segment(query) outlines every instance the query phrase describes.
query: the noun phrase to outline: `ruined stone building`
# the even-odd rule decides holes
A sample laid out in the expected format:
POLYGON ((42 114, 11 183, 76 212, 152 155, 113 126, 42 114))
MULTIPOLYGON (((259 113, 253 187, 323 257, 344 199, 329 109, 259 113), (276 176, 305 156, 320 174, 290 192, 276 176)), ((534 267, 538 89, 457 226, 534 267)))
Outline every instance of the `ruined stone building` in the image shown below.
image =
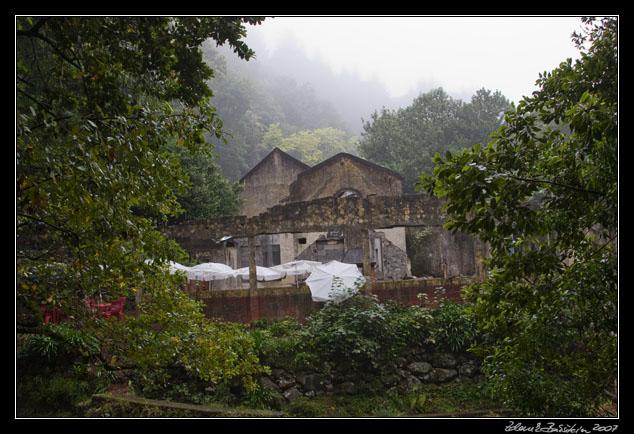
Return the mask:
MULTIPOLYGON (((472 276, 482 274, 478 266, 484 250, 482 245, 469 236, 449 233, 440 223, 425 227, 409 227, 390 225, 360 227, 357 223, 365 214, 380 215, 384 212, 374 208, 373 202, 403 197, 402 175, 353 155, 341 153, 311 167, 276 148, 242 178, 242 216, 228 219, 226 223, 242 225, 270 214, 275 215, 291 210, 311 213, 310 218, 321 217, 331 223, 319 226, 320 231, 280 233, 270 230, 256 232, 251 242, 255 244, 255 264, 268 267, 300 259, 324 262, 334 260, 363 266, 363 255, 369 256, 371 273, 375 280, 393 281, 412 278, 413 268, 415 276, 439 277, 472 276), (343 213, 335 218, 331 217, 331 208, 339 198, 356 198, 366 204, 366 208, 360 205, 353 213, 343 213), (317 207, 309 206, 319 203, 317 207)), ((221 262, 236 268, 249 267, 249 241, 245 235, 214 237, 202 234, 216 222, 198 222, 171 229, 171 233, 197 262, 221 262)), ((240 287, 244 282, 230 280, 212 283, 217 288, 240 287)), ((434 205, 428 208, 432 214, 439 212, 440 206, 434 205)), ((423 195, 411 195, 414 200, 421 201, 423 195)), ((400 209, 388 213, 394 216, 400 213, 400 209)))
MULTIPOLYGON (((300 202, 329 197, 366 197, 376 195, 389 196, 402 194, 402 177, 397 173, 350 154, 341 153, 315 166, 311 167, 276 148, 240 180, 243 186, 242 195, 242 215, 253 217, 276 205, 295 202, 300 202)), ((268 267, 300 259, 324 262, 332 260, 362 265, 362 238, 359 232, 349 228, 345 230, 335 227, 331 232, 321 232, 263 235, 256 236, 256 264, 268 267)), ((370 237, 372 266, 375 278, 397 280, 411 276, 410 264, 406 252, 405 228, 394 228, 373 232, 370 237)), ((224 254, 208 260, 221 260, 235 268, 248 267, 248 250, 245 238, 224 240, 222 250, 224 254)))

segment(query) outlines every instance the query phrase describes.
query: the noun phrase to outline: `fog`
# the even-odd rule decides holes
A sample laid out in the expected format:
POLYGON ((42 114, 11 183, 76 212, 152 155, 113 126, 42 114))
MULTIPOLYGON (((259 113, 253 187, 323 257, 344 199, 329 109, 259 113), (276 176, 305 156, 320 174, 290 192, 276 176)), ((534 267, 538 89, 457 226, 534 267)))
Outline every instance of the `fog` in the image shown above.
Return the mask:
MULTIPOLYGON (((263 41, 256 35, 247 37, 247 43, 256 53, 255 57, 247 62, 238 58, 224 47, 219 47, 219 51, 227 58, 228 67, 249 77, 255 84, 262 75, 274 75, 292 78, 299 85, 307 85, 313 88, 319 98, 329 103, 346 124, 346 131, 352 135, 359 136, 362 130, 362 119, 367 121, 372 113, 382 108, 395 109, 409 105, 415 97, 422 93, 441 86, 441 83, 420 83, 410 92, 397 97, 391 96, 383 83, 376 79, 361 79, 358 73, 347 71, 336 71, 322 59, 309 57, 290 41, 284 42, 273 51, 265 50, 263 41)), ((469 101, 471 94, 452 94, 453 97, 469 101)))
POLYGON ((375 79, 362 80, 357 74, 347 71, 335 72, 331 66, 318 58, 311 59, 291 42, 282 43, 273 53, 257 48, 262 45, 255 37, 248 41, 256 52, 256 61, 262 63, 263 67, 275 73, 292 77, 299 83, 309 83, 315 90, 318 96, 331 103, 335 109, 347 124, 351 133, 355 135, 361 134, 362 126, 361 118, 368 120, 372 112, 379 110, 383 107, 392 109, 408 105, 420 93, 438 86, 435 84, 421 84, 417 90, 396 98, 391 96, 384 85, 375 79))
POLYGON ((536 90, 535 83, 540 73, 553 70, 563 61, 579 54, 571 39, 572 32, 580 30, 581 23, 578 17, 502 19, 436 19, 428 17, 394 20, 375 17, 371 19, 316 17, 280 17, 267 20, 260 26, 247 26, 246 42, 256 55, 249 61, 241 60, 225 46, 216 48, 225 59, 225 67, 232 79, 209 83, 215 94, 214 105, 230 136, 227 143, 211 140, 216 149, 223 172, 232 180, 237 180, 270 151, 262 139, 271 126, 279 123, 285 138, 297 132, 331 127, 359 140, 364 131, 363 121, 370 121, 373 113, 385 108, 391 110, 407 107, 421 94, 441 88, 453 99, 469 102, 478 89, 497 91, 514 103, 536 90))
POLYGON ((371 113, 384 107, 392 109, 409 105, 418 94, 442 87, 451 97, 468 102, 477 89, 499 90, 514 103, 532 92, 539 73, 556 68, 561 61, 579 55, 569 36, 581 27, 579 17, 327 17, 285 17, 267 18, 262 25, 247 27, 246 43, 256 52, 256 59, 248 62, 250 71, 258 70, 292 77, 300 84, 309 83, 320 97, 329 102, 345 121, 351 134, 358 135, 362 130, 361 118, 368 120, 371 113))

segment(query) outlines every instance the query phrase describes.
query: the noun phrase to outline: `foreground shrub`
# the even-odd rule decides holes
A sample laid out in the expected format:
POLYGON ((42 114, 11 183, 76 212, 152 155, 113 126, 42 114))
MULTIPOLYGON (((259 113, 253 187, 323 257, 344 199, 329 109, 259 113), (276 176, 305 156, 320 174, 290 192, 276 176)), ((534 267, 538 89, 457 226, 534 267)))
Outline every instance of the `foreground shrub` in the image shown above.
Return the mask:
POLYGON ((122 360, 115 362, 120 366, 133 365, 135 375, 133 380, 139 391, 150 392, 169 387, 174 375, 185 375, 203 382, 212 387, 227 381, 240 380, 246 388, 255 388, 255 378, 268 370, 261 365, 255 349, 254 341, 241 324, 207 319, 202 310, 200 302, 196 302, 183 292, 156 292, 150 301, 140 304, 141 313, 136 317, 120 321, 114 321, 98 329, 107 336, 111 351, 121 356, 122 360))
POLYGON ((477 334, 477 328, 474 321, 470 318, 467 312, 467 307, 461 303, 450 301, 442 301, 439 306, 433 309, 430 334, 434 342, 442 348, 448 350, 455 352, 461 351, 469 347, 474 340, 477 334))
POLYGON ((49 415, 60 416, 69 415, 76 404, 89 398, 91 394, 105 390, 113 377, 103 369, 89 362, 100 353, 100 343, 95 337, 76 329, 62 325, 54 325, 43 329, 42 333, 19 337, 19 345, 16 352, 16 410, 18 416, 25 417, 49 415))
POLYGON ((376 297, 359 292, 342 302, 327 302, 322 308, 311 315, 306 326, 306 336, 314 354, 318 354, 321 359, 342 366, 372 370, 377 370, 386 364, 391 364, 395 357, 403 354, 408 348, 425 344, 430 337, 430 325, 431 317, 427 308, 420 306, 406 307, 395 302, 379 303, 376 297))

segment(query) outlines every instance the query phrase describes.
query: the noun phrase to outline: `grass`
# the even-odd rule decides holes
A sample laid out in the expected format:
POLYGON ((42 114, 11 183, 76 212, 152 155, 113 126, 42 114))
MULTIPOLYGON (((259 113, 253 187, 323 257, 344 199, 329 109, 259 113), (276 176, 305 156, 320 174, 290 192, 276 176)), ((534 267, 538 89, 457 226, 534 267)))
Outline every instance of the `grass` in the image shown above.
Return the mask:
POLYGON ((305 397, 299 398, 283 406, 282 411, 289 417, 306 417, 310 418, 331 417, 381 417, 386 418, 419 416, 427 414, 438 414, 457 413, 467 411, 496 409, 504 406, 490 398, 482 382, 474 380, 463 381, 439 385, 423 385, 419 388, 404 396, 387 393, 381 394, 335 395, 325 395, 309 398, 305 397))

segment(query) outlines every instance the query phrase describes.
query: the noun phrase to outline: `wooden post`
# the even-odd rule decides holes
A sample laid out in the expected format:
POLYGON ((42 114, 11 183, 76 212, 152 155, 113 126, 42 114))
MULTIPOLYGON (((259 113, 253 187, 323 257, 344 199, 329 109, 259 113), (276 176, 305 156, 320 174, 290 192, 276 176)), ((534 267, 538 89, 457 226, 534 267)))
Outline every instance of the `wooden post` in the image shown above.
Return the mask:
POLYGON ((363 266, 363 276, 371 276, 370 248, 369 230, 364 228, 361 230, 362 238, 362 244, 363 266))
POLYGON ((259 298, 257 291, 257 280, 256 257, 256 247, 255 236, 248 236, 248 246, 249 268, 249 321, 254 321, 260 319, 259 298))
POLYGON ((249 271, 249 287, 250 291, 255 291, 257 288, 256 260, 256 253, 255 236, 252 235, 248 237, 248 249, 249 271))

